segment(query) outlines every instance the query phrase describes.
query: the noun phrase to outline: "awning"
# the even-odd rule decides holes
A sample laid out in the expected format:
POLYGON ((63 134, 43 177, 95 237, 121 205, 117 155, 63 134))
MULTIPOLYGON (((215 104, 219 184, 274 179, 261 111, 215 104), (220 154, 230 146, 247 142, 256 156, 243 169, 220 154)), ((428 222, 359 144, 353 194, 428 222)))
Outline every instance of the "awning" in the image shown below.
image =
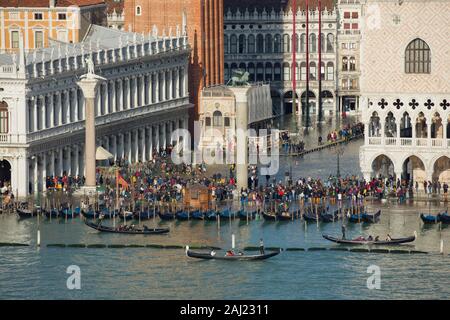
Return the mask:
POLYGON ((103 148, 104 147, 98 146, 96 150, 96 160, 107 160, 113 158, 115 157, 110 153, 110 152, 103 148))

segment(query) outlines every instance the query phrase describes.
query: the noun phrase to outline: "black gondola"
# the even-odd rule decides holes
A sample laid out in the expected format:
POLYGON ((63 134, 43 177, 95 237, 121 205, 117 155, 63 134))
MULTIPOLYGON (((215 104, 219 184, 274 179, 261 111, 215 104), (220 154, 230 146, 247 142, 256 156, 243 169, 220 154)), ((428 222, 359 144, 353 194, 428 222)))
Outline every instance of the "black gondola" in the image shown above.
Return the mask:
POLYGON ((114 228, 100 225, 87 220, 83 222, 88 226, 92 228, 101 232, 115 233, 128 234, 164 234, 170 232, 169 228, 154 228, 150 229, 145 226, 141 229, 125 229, 121 230, 117 228, 114 228))
POLYGON ((231 256, 218 256, 217 254, 213 255, 210 253, 202 253, 196 252, 189 250, 189 248, 187 245, 186 250, 186 254, 188 257, 201 259, 214 260, 240 261, 245 261, 264 260, 275 256, 279 254, 281 252, 279 251, 273 251, 269 253, 265 254, 253 255, 239 255, 239 254, 231 256))
POLYGON ((20 219, 25 219, 33 217, 37 215, 37 210, 31 211, 32 210, 22 209, 16 209, 16 213, 17 213, 20 219))
POLYGON ((370 223, 374 223, 378 221, 379 221, 381 214, 381 210, 379 210, 373 214, 365 213, 362 214, 361 217, 364 222, 370 223))
POLYGON ((268 221, 273 221, 277 220, 277 216, 276 214, 271 212, 272 213, 267 213, 263 211, 261 213, 264 219, 268 221))
POLYGON ((305 221, 316 222, 319 220, 320 220, 320 216, 319 216, 315 213, 310 210, 306 210, 303 216, 303 217, 305 221))
POLYGON ((158 216, 159 216, 161 220, 174 220, 176 217, 177 216, 173 213, 168 212, 166 213, 158 212, 158 216))
POLYGON ((250 212, 248 211, 241 210, 237 212, 237 214, 240 220, 246 220, 248 218, 250 220, 255 219, 257 212, 255 211, 250 212))
POLYGON ((320 216, 320 220, 323 222, 333 222, 339 220, 339 212, 340 211, 336 210, 332 213, 322 213, 320 216))
POLYGON ((443 224, 450 224, 450 216, 447 212, 443 212, 445 213, 438 214, 440 222, 443 224))
POLYGON ((327 235, 323 235, 323 238, 330 241, 340 244, 362 245, 397 245, 399 244, 412 242, 416 239, 416 235, 409 237, 403 238, 399 238, 395 239, 393 238, 390 240, 377 240, 379 241, 372 240, 352 239, 354 240, 348 239, 341 239, 327 235))
POLYGON ((435 224, 440 222, 440 217, 442 217, 438 214, 437 216, 431 215, 425 215, 422 213, 421 212, 420 217, 424 224, 435 224))
POLYGON ((286 211, 284 212, 283 212, 277 215, 277 219, 280 221, 289 221, 293 219, 293 213, 286 211))

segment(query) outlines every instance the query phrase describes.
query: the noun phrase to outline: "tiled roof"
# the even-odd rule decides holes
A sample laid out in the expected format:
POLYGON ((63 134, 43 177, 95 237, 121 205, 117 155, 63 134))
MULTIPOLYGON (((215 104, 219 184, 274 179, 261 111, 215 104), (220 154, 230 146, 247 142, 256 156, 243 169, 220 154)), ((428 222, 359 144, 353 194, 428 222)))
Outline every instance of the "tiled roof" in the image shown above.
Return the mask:
MULTIPOLYGON (((0 6, 3 7, 50 7, 50 0, 2 0, 0 6)), ((76 6, 80 7, 93 5, 102 4, 106 2, 103 0, 55 0, 55 7, 63 7, 76 6)))
MULTIPOLYGON (((253 12, 255 8, 260 12, 264 8, 270 12, 273 9, 278 12, 282 9, 286 12, 292 7, 293 0, 244 0, 224 0, 224 12, 226 13, 229 9, 235 13, 238 7, 241 12, 245 12, 246 7, 251 12, 253 12)), ((335 5, 336 0, 322 0, 321 5, 323 9, 327 8, 328 10, 332 10, 335 5)), ((306 0, 297 0, 296 2, 298 7, 302 10, 306 9, 306 0)), ((309 0, 309 8, 312 9, 318 7, 318 0, 309 0)))

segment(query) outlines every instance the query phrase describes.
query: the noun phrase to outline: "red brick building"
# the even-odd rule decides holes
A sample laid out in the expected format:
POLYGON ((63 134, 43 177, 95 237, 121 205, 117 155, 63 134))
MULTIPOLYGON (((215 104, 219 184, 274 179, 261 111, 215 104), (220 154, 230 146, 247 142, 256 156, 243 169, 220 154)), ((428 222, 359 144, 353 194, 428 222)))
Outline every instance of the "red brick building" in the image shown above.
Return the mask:
POLYGON ((160 36, 164 29, 167 36, 170 29, 174 35, 178 27, 186 31, 192 49, 189 73, 189 89, 191 101, 195 106, 192 110, 189 129, 193 129, 193 120, 198 119, 199 98, 202 87, 223 83, 224 75, 223 24, 223 0, 127 0, 124 7, 125 15, 125 30, 131 30, 137 32, 150 32, 155 24, 158 29, 160 36))

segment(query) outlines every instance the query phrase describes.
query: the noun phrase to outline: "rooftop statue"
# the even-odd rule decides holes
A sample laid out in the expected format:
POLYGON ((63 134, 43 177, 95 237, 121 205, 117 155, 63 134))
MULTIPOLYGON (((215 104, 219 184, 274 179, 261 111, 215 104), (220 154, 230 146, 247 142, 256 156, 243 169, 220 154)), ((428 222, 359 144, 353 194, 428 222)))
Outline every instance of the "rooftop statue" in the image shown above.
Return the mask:
POLYGON ((244 70, 238 69, 233 71, 233 75, 231 79, 231 85, 234 86, 241 86, 248 85, 249 77, 249 73, 244 70))

